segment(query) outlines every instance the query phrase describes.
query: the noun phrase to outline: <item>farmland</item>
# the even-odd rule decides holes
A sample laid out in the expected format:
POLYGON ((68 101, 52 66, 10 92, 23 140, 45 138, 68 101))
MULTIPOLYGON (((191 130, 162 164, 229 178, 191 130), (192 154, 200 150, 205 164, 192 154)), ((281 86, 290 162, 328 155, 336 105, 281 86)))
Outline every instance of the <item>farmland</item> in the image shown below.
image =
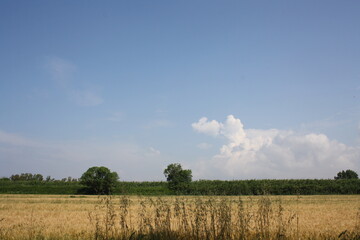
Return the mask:
MULTIPOLYGON (((194 181, 189 184, 189 188, 185 191, 180 193, 182 195, 226 195, 230 196, 235 195, 261 195, 265 193, 272 195, 303 195, 360 194, 360 179, 345 179, 341 180, 327 179, 297 179, 281 180, 269 179, 267 180, 234 180, 230 181, 212 180, 202 180, 194 181)), ((0 180, 0 194, 64 194, 73 195, 81 193, 82 186, 77 182, 70 182, 56 181, 52 182, 42 181, 9 181, 0 180)), ((115 189, 114 194, 119 195, 158 195, 158 196, 179 194, 169 191, 167 182, 131 182, 119 181, 115 189)))
POLYGON ((0 198, 0 239, 150 239, 302 239, 306 238, 315 239, 354 239, 359 236, 360 222, 360 195, 326 195, 270 196, 172 196, 151 197, 139 196, 121 196, 105 197, 74 195, 40 195, 2 194, 0 198))

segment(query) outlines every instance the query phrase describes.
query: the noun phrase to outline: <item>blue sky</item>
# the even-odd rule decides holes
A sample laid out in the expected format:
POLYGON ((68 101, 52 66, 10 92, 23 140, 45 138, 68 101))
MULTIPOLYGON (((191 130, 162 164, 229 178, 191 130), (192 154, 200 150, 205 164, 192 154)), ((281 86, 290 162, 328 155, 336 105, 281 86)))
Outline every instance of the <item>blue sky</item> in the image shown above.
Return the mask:
POLYGON ((338 171, 349 168, 360 171, 360 3, 356 1, 98 1, 9 1, 0 1, 0 176, 26 172, 39 173, 59 178, 70 176, 79 177, 88 167, 103 165, 119 173, 121 180, 165 180, 162 171, 168 164, 177 162, 193 170, 194 179, 304 178, 332 178, 338 171))

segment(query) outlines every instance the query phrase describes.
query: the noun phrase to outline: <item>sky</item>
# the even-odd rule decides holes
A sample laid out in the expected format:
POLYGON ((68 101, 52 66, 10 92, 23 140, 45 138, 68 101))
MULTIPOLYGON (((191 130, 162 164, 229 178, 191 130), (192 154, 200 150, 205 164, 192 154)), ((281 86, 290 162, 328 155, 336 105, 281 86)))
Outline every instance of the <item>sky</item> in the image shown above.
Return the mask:
POLYGON ((119 174, 121 181, 166 181, 163 172, 168 164, 179 163, 186 169, 192 169, 193 179, 227 179, 333 178, 339 171, 349 169, 360 172, 360 1, 309 0, 299 1, 215 1, 211 0, 187 1, 48 1, 2 0, 0 4, 0 178, 20 173, 38 173, 60 179, 70 176, 77 178, 91 166, 105 166, 119 174))

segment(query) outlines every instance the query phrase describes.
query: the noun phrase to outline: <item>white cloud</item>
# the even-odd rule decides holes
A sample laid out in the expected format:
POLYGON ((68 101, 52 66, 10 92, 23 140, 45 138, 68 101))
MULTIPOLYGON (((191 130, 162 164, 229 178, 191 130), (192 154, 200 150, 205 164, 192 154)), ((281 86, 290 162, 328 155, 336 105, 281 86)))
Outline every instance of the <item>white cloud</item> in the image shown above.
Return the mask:
POLYGON ((197 123, 193 123, 192 125, 193 129, 200 133, 208 134, 209 135, 216 136, 219 134, 221 127, 222 127, 220 123, 214 120, 212 121, 207 121, 209 120, 205 117, 202 117, 197 123))
POLYGON ((292 131, 287 131, 275 129, 262 130, 258 129, 245 129, 240 120, 231 115, 229 115, 224 123, 220 123, 214 120, 209 122, 206 118, 201 118, 198 122, 192 124, 193 130, 214 136, 222 136, 228 141, 220 148, 219 153, 215 156, 206 164, 202 163, 202 178, 212 178, 212 176, 223 178, 330 178, 336 174, 339 170, 351 168, 358 171, 360 164, 360 149, 355 147, 351 147, 337 141, 328 139, 327 135, 319 134, 298 134, 292 131))
POLYGON ((160 151, 152 147, 149 148, 150 154, 156 155, 160 155, 162 153, 160 151))

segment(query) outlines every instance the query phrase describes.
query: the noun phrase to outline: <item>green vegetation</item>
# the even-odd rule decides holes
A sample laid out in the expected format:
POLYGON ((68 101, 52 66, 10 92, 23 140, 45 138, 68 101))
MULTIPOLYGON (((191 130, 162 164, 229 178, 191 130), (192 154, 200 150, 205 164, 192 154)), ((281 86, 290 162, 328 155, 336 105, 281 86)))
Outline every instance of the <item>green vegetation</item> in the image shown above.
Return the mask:
POLYGON ((358 179, 358 174, 354 171, 349 169, 345 171, 344 170, 338 173, 337 176, 334 177, 334 179, 358 179))
POLYGON ((82 186, 77 182, 68 182, 56 181, 48 182, 42 181, 44 182, 21 181, 0 180, 0 193, 3 194, 70 194, 77 194, 79 190, 82 186))
POLYGON ((93 167, 89 168, 85 173, 84 172, 80 179, 80 184, 84 185, 85 186, 84 191, 84 193, 91 194, 102 195, 106 195, 111 194, 113 193, 118 181, 119 177, 117 173, 116 172, 112 172, 107 168, 102 166, 100 167, 93 167))
MULTIPOLYGON (((189 183, 189 187, 184 194, 191 195, 261 195, 265 193, 275 195, 305 195, 328 194, 360 194, 360 179, 353 179, 333 180, 329 179, 325 180, 310 179, 304 180, 240 180, 234 181, 204 180, 194 181, 189 183)), ((11 193, 22 194, 80 194, 82 187, 79 182, 56 181, 50 182, 16 181, 0 180, 0 193, 13 194, 11 193)), ((118 182, 115 187, 113 193, 115 194, 138 195, 172 195, 177 193, 168 188, 167 182, 118 182)))
POLYGON ((182 169, 181 165, 177 163, 173 164, 171 164, 167 166, 168 167, 164 170, 164 174, 167 180, 169 189, 176 193, 180 193, 184 194, 188 191, 189 191, 191 180, 192 182, 192 171, 188 169, 186 170, 182 169))
POLYGON ((168 189, 168 185, 167 182, 148 182, 144 181, 146 182, 120 182, 115 192, 115 194, 136 195, 158 196, 167 195, 172 195, 173 193, 172 191, 168 189))
POLYGON ((43 181, 43 176, 40 174, 23 173, 21 174, 16 174, 11 176, 10 179, 10 180, 15 181, 43 181))
POLYGON ((306 195, 329 194, 360 194, 360 180, 358 179, 337 180, 323 179, 322 180, 316 179, 295 179, 293 180, 240 180, 236 181, 202 180, 194 182, 190 185, 190 189, 189 193, 192 195, 261 195, 265 194, 276 195, 306 195))
POLYGON ((262 195, 266 194, 277 195, 315 195, 338 194, 360 194, 360 181, 356 172, 349 170, 339 172, 335 179, 300 179, 278 180, 234 180, 230 181, 214 180, 204 180, 192 181, 192 174, 191 170, 183 170, 180 164, 170 164, 164 171, 167 182, 119 182, 117 173, 111 171, 105 167, 93 167, 88 169, 79 180, 70 177, 59 180, 55 180, 49 176, 44 180, 41 174, 33 174, 25 173, 13 175, 9 178, 0 178, 0 194, 91 194, 103 194, 146 195, 153 196, 182 194, 183 195, 222 195, 226 196, 249 195, 262 195))

